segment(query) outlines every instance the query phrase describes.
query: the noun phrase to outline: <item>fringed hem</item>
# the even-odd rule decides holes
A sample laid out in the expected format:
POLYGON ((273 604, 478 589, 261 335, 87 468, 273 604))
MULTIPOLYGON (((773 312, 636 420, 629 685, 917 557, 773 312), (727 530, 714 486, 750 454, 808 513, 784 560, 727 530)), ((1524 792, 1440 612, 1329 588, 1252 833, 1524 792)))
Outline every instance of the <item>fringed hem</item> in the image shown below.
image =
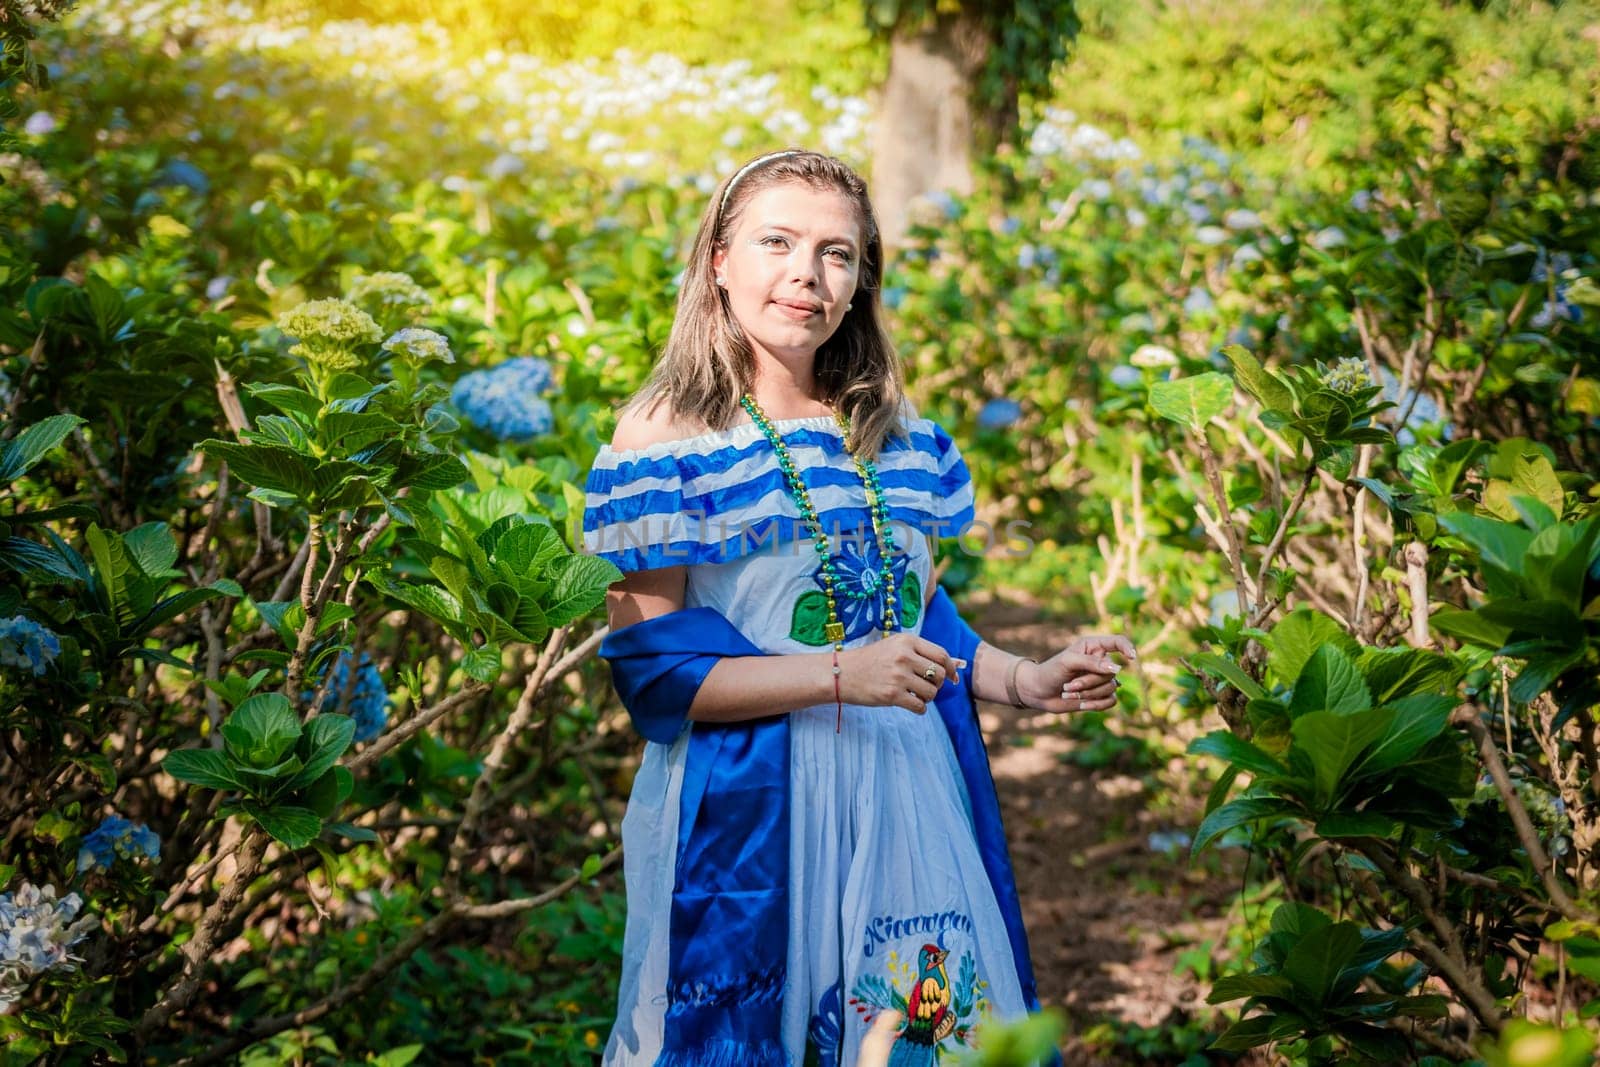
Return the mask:
POLYGON ((690 1016, 705 1009, 724 1008, 752 1008, 780 1004, 786 976, 786 964, 781 963, 762 970, 733 976, 713 975, 674 984, 668 991, 668 1016, 690 1016))
POLYGON ((794 1067, 780 1045, 771 1041, 752 1043, 733 1041, 710 1041, 689 1050, 666 1050, 656 1059, 654 1067, 794 1067))

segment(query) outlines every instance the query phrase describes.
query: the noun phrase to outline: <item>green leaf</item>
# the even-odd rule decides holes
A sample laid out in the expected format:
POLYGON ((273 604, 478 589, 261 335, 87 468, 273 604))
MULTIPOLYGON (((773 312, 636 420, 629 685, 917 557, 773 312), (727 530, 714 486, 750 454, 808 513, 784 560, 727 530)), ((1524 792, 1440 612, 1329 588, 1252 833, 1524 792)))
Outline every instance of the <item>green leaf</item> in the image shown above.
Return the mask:
POLYGON ((1448 497, 1454 492, 1456 484, 1467 467, 1492 447, 1477 437, 1454 442, 1441 449, 1428 465, 1432 494, 1439 497, 1448 497))
POLYGON ((1221 350, 1232 366, 1236 379, 1241 387, 1265 408, 1292 411, 1294 404, 1294 395, 1289 386, 1273 372, 1265 368, 1247 349, 1239 345, 1228 345, 1221 350))
MULTIPOLYGON (((322 433, 332 449, 344 454, 355 453, 376 441, 399 438, 403 432, 400 424, 387 416, 374 412, 358 412, 330 411, 322 416, 320 425, 322 433)), ((456 466, 460 466, 459 460, 455 460, 456 466)))
POLYGON ((356 826, 350 823, 340 821, 326 823, 323 829, 356 842, 374 842, 378 840, 378 835, 370 829, 356 826))
POLYGON ((0 451, 0 485, 8 485, 36 464, 48 453, 56 447, 78 426, 84 423, 84 419, 72 414, 58 414, 44 419, 24 429, 0 451))
POLYGON ((332 601, 325 605, 323 611, 316 628, 317 636, 323 635, 355 617, 356 613, 354 608, 340 601, 332 601))
POLYGON ((448 624, 459 626, 464 622, 463 608, 460 602, 445 590, 437 586, 394 582, 381 575, 369 575, 367 580, 385 594, 430 617, 448 624))
POLYGON ((540 574, 568 552, 558 533, 551 527, 542 523, 527 522, 509 528, 495 541, 492 556, 494 563, 508 565, 512 574, 526 576, 540 574))
POLYGON ((1364 680, 1348 656, 1336 645, 1328 644, 1316 649, 1304 666, 1295 682, 1290 704, 1290 715, 1297 717, 1313 711, 1346 712, 1363 710, 1372 706, 1373 700, 1364 680))
POLYGON ((1285 684, 1292 684, 1298 679, 1306 663, 1317 649, 1328 644, 1334 644, 1351 657, 1359 655, 1359 646, 1336 621, 1322 613, 1311 609, 1297 609, 1280 619, 1264 642, 1270 653, 1269 665, 1277 679, 1285 684))
POLYGON ((191 784, 218 789, 230 790, 243 788, 223 752, 213 749, 181 749, 169 753, 162 761, 162 768, 175 779, 191 784))
POLYGON ((1294 941, 1316 930, 1323 929, 1332 924, 1332 919, 1325 913, 1313 906, 1301 903, 1286 903, 1276 908, 1270 921, 1270 933, 1288 935, 1294 941))
POLYGON ((253 605, 262 618, 275 632, 285 646, 292 648, 296 646, 298 630, 305 620, 304 609, 297 599, 292 601, 252 601, 253 605))
POLYGON ((221 728, 227 746, 234 757, 252 768, 260 769, 272 767, 280 762, 300 738, 302 730, 290 700, 281 693, 259 693, 250 697, 232 712, 221 728))
POLYGON ((1550 462, 1544 455, 1534 452, 1521 455, 1513 461, 1511 480, 1512 489, 1517 493, 1531 497, 1543 504, 1552 513, 1559 516, 1564 508, 1565 494, 1550 462))
POLYGON ((1218 977, 1214 982, 1206 1002, 1210 1004, 1219 1004, 1246 998, 1265 997, 1289 998, 1293 991, 1293 983, 1286 977, 1280 974, 1249 974, 1218 977))
POLYGON ((1198 434, 1212 419, 1226 412, 1232 398, 1233 382, 1225 375, 1213 371, 1191 377, 1155 383, 1149 390, 1149 405, 1163 418, 1176 423, 1198 434))
POLYGON ((1574 614, 1583 608, 1584 577, 1600 536, 1600 514, 1577 524, 1559 524, 1544 528, 1536 534, 1525 555, 1524 562, 1532 587, 1545 597, 1563 602, 1574 614))
POLYGON ((231 472, 246 483, 287 494, 301 501, 310 501, 317 495, 318 481, 308 458, 289 448, 274 445, 244 444, 208 439, 199 446, 208 456, 228 464, 231 472))
POLYGON ((1354 923, 1338 922, 1307 934, 1290 950, 1283 963, 1282 972, 1300 992, 1317 1005, 1326 1005, 1340 974, 1356 957, 1363 945, 1360 929, 1354 923))
POLYGON ((493 684, 500 676, 502 663, 500 645, 490 644, 474 648, 467 652, 462 661, 462 670, 471 678, 485 684, 493 684))
POLYGON ((314 811, 304 807, 289 805, 264 806, 248 802, 243 809, 259 823, 266 832, 288 848, 299 849, 309 844, 321 830, 322 821, 314 811))
POLYGON ((1448 728, 1451 715, 1460 700, 1452 694, 1416 693, 1391 702, 1386 708, 1394 714, 1387 728, 1354 769, 1354 775, 1363 777, 1399 768, 1448 728))
POLYGON ((1190 658, 1195 666, 1216 677, 1223 679, 1251 699, 1265 697, 1265 690, 1234 661, 1214 653, 1199 653, 1190 658))
POLYGON ((467 470, 456 456, 446 453, 417 456, 408 455, 396 470, 394 482, 396 487, 406 486, 421 489, 442 491, 452 489, 468 478, 467 470))
MULTIPOLYGON (((129 636, 143 636, 201 603, 227 595, 224 590, 215 585, 206 588, 183 590, 154 604, 150 610, 133 622, 128 629, 129 636)), ((239 587, 230 583, 235 590, 239 587)))
POLYGON ((96 584, 107 612, 120 624, 129 620, 127 579, 131 568, 120 537, 116 533, 103 530, 96 524, 91 524, 85 535, 95 563, 96 584))
POLYGON ((252 396, 262 400, 288 415, 301 415, 305 425, 312 425, 321 413, 322 406, 315 396, 303 390, 290 386, 278 384, 248 384, 246 389, 252 396))
POLYGON ((319 819, 329 819, 336 813, 338 802, 336 777, 330 769, 326 771, 301 789, 300 797, 306 807, 315 813, 319 819))
POLYGON ((1197 829, 1190 855, 1197 856, 1215 838, 1235 827, 1266 818, 1296 814, 1297 810, 1290 802, 1277 797, 1242 797, 1219 807, 1203 820, 1197 829))
POLYGON ((1277 776, 1286 773, 1287 769, 1283 764, 1252 744, 1225 730, 1217 730, 1192 742, 1187 749, 1190 754, 1215 756, 1224 760, 1232 766, 1260 775, 1277 776))
POLYGON ((1465 610, 1449 606, 1442 606, 1434 610, 1430 620, 1433 628, 1439 632, 1484 648, 1497 649, 1505 644, 1511 633, 1511 628, 1483 618, 1478 612, 1465 610))
POLYGON ((1452 512, 1440 516, 1440 524, 1477 550, 1482 563, 1510 577, 1510 584, 1515 587, 1516 577, 1522 573, 1523 558, 1534 536, 1532 532, 1518 524, 1500 521, 1462 512, 1452 512))
POLYGON ((1319 802, 1325 805, 1339 794, 1346 772, 1366 748, 1386 733, 1395 713, 1385 709, 1369 709, 1350 713, 1312 711, 1298 717, 1291 726, 1297 743, 1310 759, 1314 772, 1319 802))
POLYGON ((79 576, 74 569, 58 552, 37 543, 19 537, 11 537, 0 540, 0 563, 21 574, 43 581, 55 579, 72 582, 79 581, 79 576))
POLYGON ((1525 704, 1531 703, 1560 677, 1570 669, 1581 664, 1586 657, 1587 648, 1583 647, 1567 652, 1529 658, 1524 668, 1512 682, 1509 688, 1509 694, 1513 700, 1525 704))
POLYGON ((1337 812, 1324 816, 1315 823, 1315 833, 1321 837, 1330 838, 1371 837, 1386 838, 1398 829, 1397 823, 1388 816, 1373 812, 1337 812))
POLYGON ((1581 619, 1573 609, 1561 601, 1545 599, 1527 600, 1511 597, 1492 599, 1475 611, 1478 617, 1490 623, 1507 627, 1511 637, 1533 637, 1545 639, 1557 644, 1566 645, 1574 639, 1581 641, 1583 626, 1581 619))
POLYGON ((1436 693, 1454 689, 1464 671, 1453 657, 1425 649, 1394 648, 1390 649, 1369 648, 1363 650, 1357 665, 1376 703, 1383 704, 1399 697, 1415 693, 1436 693))
POLYGON ((1243 1053, 1264 1044, 1298 1035, 1301 1028, 1297 1021, 1273 1014, 1266 1014, 1243 1019, 1229 1027, 1209 1047, 1218 1051, 1243 1053))
POLYGON ((334 766, 350 746, 357 726, 351 716, 328 713, 316 715, 305 727, 306 757, 304 766, 291 782, 291 788, 302 788, 320 778, 334 766))
POLYGON ((597 556, 571 555, 563 559, 554 567, 555 583, 542 608, 551 627, 568 625, 604 605, 607 588, 622 578, 622 572, 613 564, 597 556))

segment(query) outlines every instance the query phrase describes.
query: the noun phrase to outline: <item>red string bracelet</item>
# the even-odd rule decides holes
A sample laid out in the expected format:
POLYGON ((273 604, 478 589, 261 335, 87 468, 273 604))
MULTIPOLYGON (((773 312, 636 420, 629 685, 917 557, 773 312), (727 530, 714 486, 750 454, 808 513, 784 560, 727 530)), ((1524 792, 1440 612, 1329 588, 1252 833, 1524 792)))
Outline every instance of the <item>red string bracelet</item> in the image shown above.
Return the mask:
POLYGON ((840 686, 840 679, 841 671, 839 663, 839 652, 836 646, 832 654, 832 664, 833 684, 836 703, 836 734, 842 732, 842 700, 840 686))

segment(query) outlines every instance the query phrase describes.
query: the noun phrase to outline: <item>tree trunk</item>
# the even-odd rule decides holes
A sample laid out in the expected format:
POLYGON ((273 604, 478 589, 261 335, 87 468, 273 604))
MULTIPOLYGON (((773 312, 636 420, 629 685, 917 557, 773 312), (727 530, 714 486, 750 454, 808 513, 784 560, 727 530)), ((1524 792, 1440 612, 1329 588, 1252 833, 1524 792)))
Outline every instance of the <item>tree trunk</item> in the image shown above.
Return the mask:
POLYGON ((898 28, 891 40, 890 63, 873 143, 872 194, 886 248, 892 249, 904 243, 913 198, 937 191, 968 195, 974 188, 973 164, 981 146, 991 146, 1015 125, 1016 97, 996 111, 983 111, 975 101, 975 86, 994 43, 994 28, 972 13, 942 14, 926 26, 898 28))

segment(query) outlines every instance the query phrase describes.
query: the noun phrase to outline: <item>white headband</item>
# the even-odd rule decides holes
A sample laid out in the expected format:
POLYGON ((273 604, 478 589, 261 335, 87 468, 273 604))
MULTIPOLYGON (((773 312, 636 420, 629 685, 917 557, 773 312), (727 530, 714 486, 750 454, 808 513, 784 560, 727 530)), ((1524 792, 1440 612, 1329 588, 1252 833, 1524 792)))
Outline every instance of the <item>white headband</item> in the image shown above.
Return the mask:
POLYGON ((759 157, 747 163, 735 173, 726 186, 720 203, 718 218, 725 212, 732 192, 741 179, 748 173, 756 168, 776 159, 803 154, 801 150, 784 150, 759 157))

